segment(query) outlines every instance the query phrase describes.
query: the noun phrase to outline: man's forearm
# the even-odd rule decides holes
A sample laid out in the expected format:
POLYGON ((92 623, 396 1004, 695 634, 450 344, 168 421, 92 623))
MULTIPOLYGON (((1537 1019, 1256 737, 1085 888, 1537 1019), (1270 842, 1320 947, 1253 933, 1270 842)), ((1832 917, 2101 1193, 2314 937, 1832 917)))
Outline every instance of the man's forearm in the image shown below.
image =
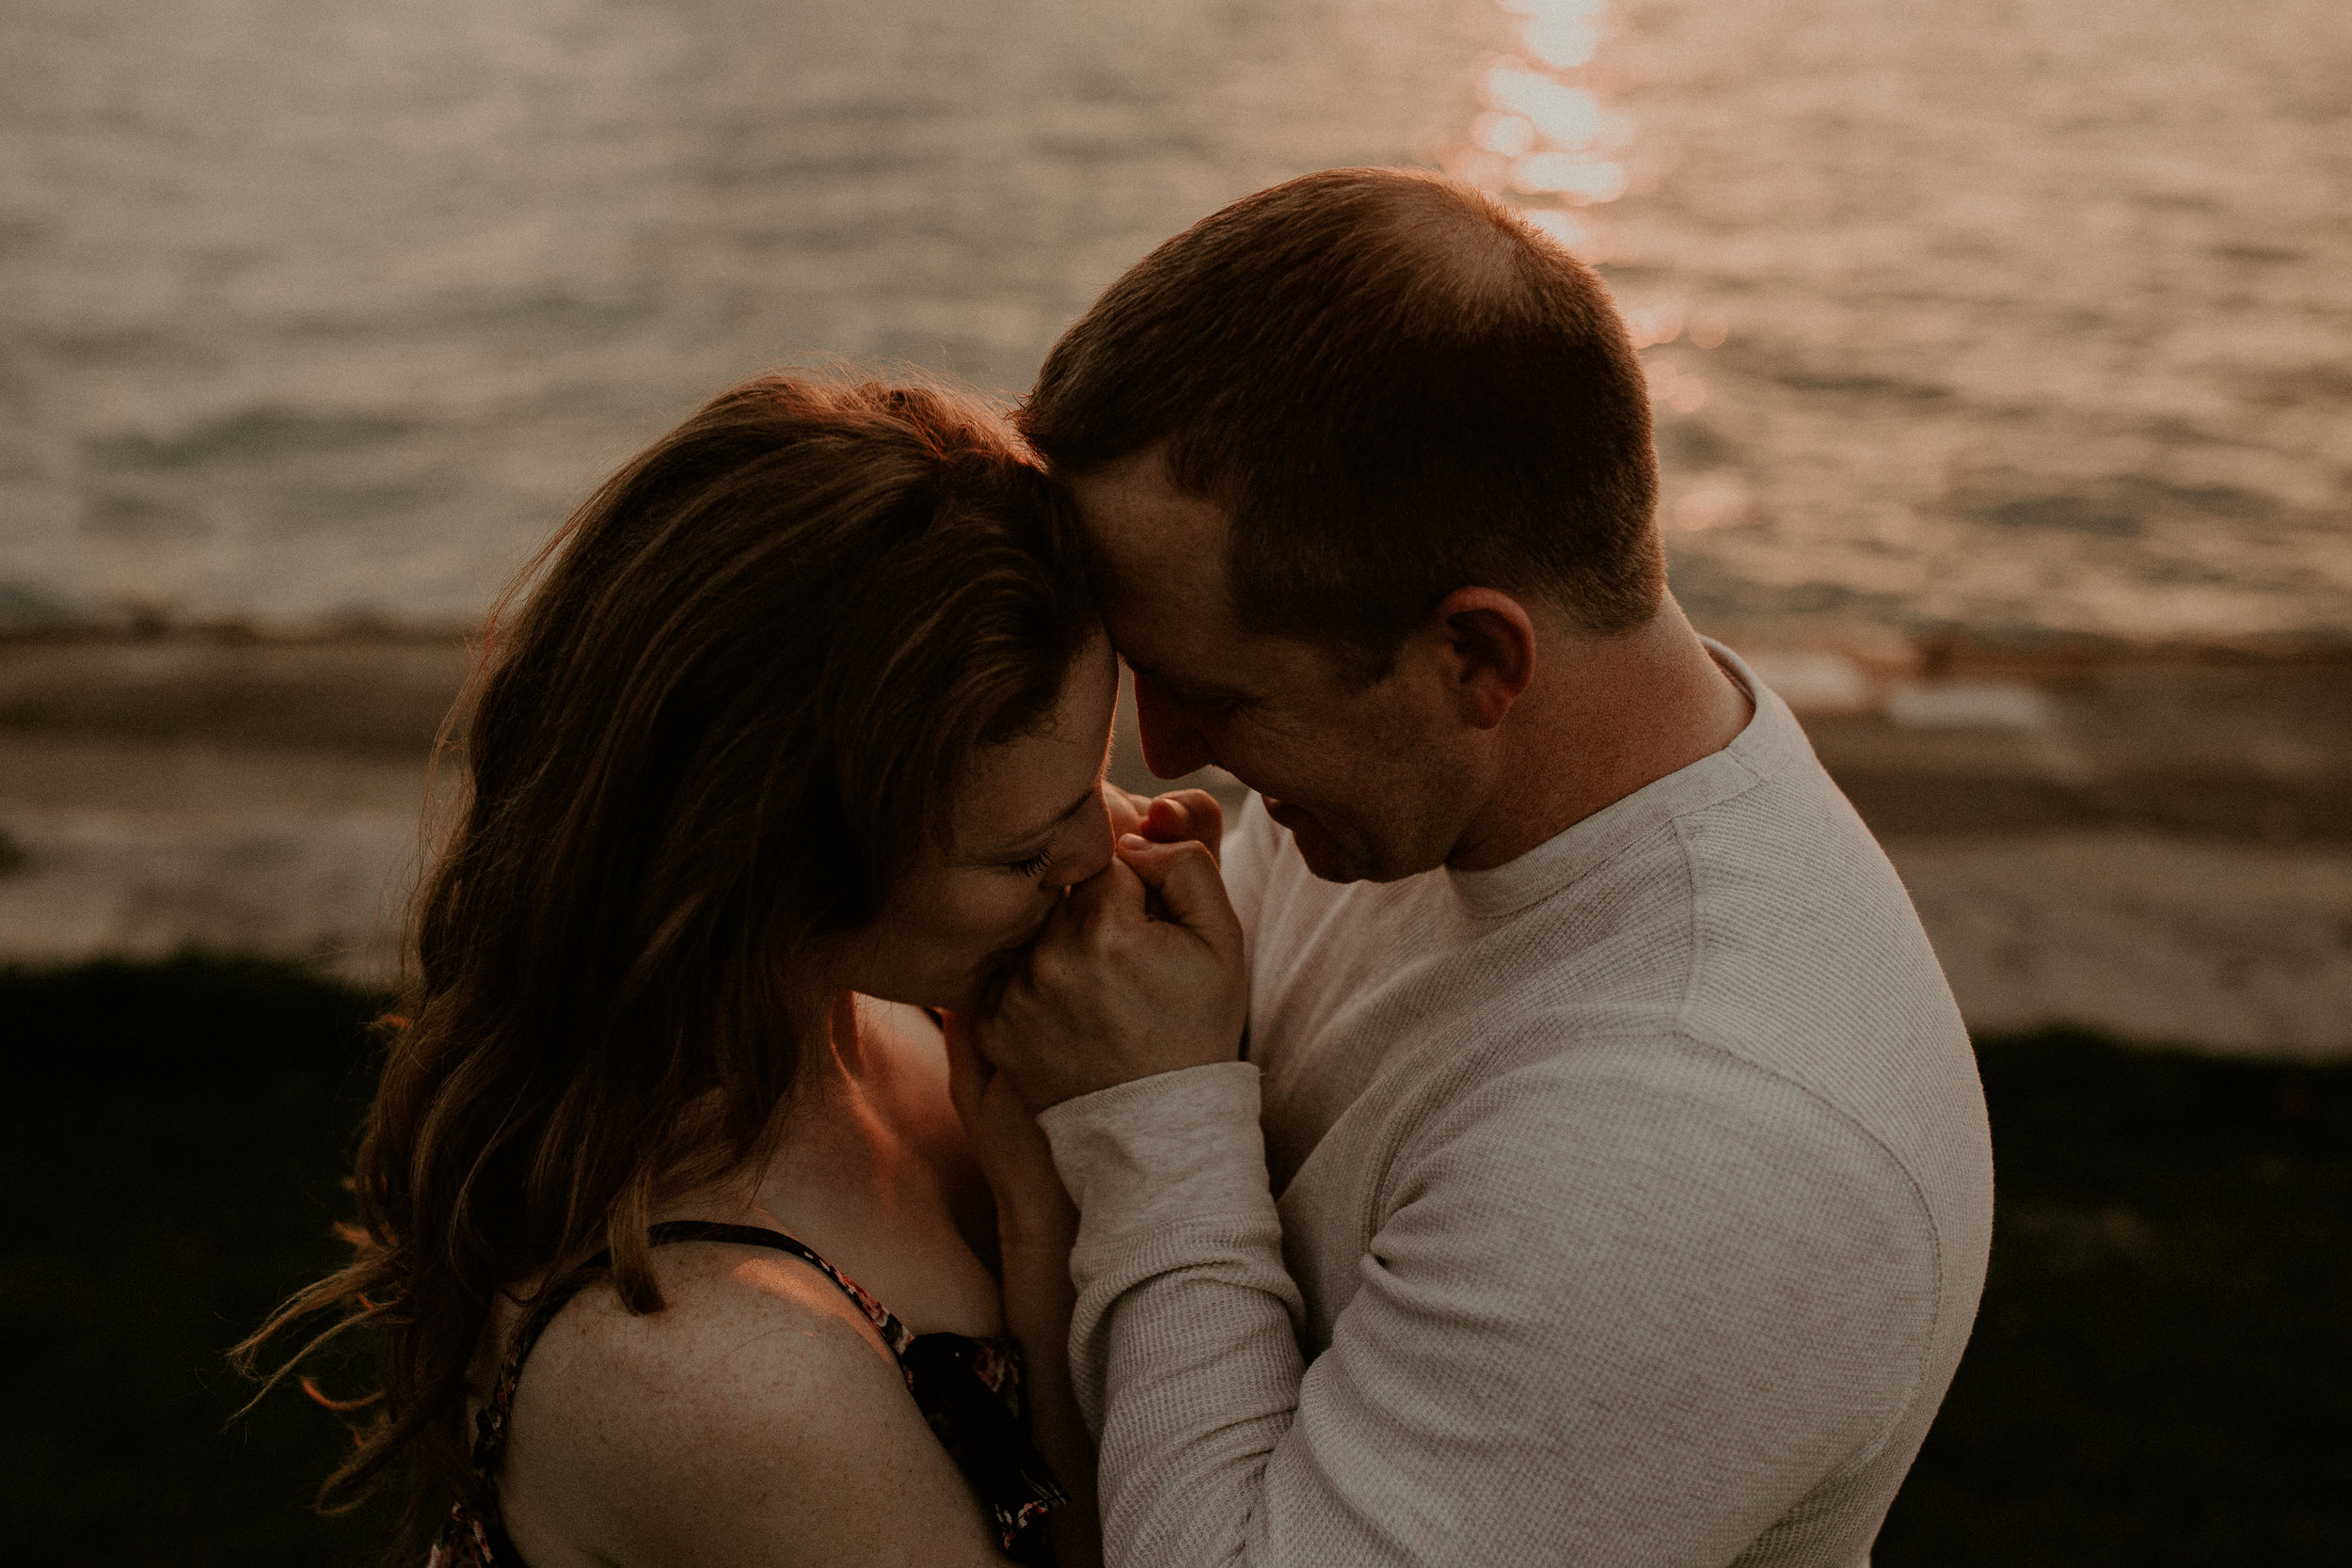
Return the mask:
POLYGON ((1070 1346, 1079 1401, 1102 1436, 1100 1473, 1107 1562, 1190 1567, 1239 1560, 1257 1504, 1266 1459, 1293 1419, 1303 1367, 1297 1340, 1300 1296, 1282 1265, 1279 1223, 1266 1181, 1254 1068, 1237 1062, 1159 1075, 1065 1103, 1040 1118, 1054 1142, 1057 1163, 1084 1213, 1072 1268, 1078 1292, 1070 1346))

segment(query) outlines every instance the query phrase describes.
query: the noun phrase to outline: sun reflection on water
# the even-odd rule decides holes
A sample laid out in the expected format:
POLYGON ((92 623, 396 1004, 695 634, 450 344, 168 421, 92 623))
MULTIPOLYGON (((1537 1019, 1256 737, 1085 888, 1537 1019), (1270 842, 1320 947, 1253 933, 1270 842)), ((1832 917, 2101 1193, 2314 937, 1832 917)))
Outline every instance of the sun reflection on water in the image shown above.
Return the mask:
POLYGON ((1629 177, 1621 157, 1632 142, 1629 120, 1606 103, 1587 75, 1603 40, 1606 0, 1499 0, 1512 21, 1516 52, 1487 61, 1480 85, 1485 109, 1470 126, 1468 143, 1450 162, 1452 173, 1483 189, 1518 199, 1526 217, 1590 261, 1607 255, 1607 238, 1591 211, 1626 194, 1629 177))
POLYGON ((1599 41, 1598 21, 1603 0, 1503 0, 1504 8, 1522 17, 1521 41, 1528 54, 1546 64, 1560 69, 1575 69, 1590 62, 1599 41))
MULTIPOLYGON (((1607 206, 1629 193, 1634 139, 1632 118, 1610 99, 1613 81, 1606 66, 1613 21, 1611 0, 1498 0, 1509 27, 1510 51, 1482 61, 1477 86, 1482 107, 1446 166, 1454 175, 1514 204, 1523 216, 1589 262, 1625 261, 1624 240, 1604 222, 1607 206)), ((1624 315, 1634 347, 1642 352, 1651 397, 1660 413, 1688 420, 1708 405, 1709 388, 1692 356, 1724 344, 1729 325, 1720 314, 1670 302, 1629 302, 1624 315)), ((1690 532, 1734 527, 1756 515, 1746 477, 1727 467, 1704 467, 1670 475, 1666 515, 1674 526, 1690 532)))

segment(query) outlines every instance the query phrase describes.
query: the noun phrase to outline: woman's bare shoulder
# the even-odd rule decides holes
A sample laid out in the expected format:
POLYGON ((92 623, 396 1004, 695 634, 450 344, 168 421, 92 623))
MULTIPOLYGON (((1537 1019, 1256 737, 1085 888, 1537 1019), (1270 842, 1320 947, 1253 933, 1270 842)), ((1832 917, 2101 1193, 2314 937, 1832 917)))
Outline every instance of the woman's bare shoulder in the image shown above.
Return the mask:
POLYGON ((758 1564, 859 1560, 878 1540, 943 1564, 995 1562, 976 1502, 916 1408, 894 1358, 854 1304, 817 1270, 790 1258, 734 1246, 691 1244, 658 1249, 653 1258, 665 1309, 632 1316, 607 1287, 594 1286, 555 1319, 532 1354, 517 1391, 502 1491, 508 1525, 527 1560, 566 1554, 533 1551, 533 1536, 610 1560, 758 1564))
MULTIPOLYGON (((691 1242, 656 1247, 650 1261, 665 1305, 656 1313, 631 1314, 606 1281, 593 1284, 554 1320, 531 1356, 531 1366, 594 1368, 599 1375, 582 1392, 627 1384, 633 1399, 651 1397, 659 1388, 695 1398, 694 1389, 722 1393, 736 1380, 754 1375, 767 1381, 796 1369, 840 1378, 875 1373, 889 1386, 899 1380, 888 1348, 851 1299, 819 1270, 788 1254, 735 1244, 691 1242)), ((548 1379, 569 1386, 576 1380, 562 1376, 548 1379)))

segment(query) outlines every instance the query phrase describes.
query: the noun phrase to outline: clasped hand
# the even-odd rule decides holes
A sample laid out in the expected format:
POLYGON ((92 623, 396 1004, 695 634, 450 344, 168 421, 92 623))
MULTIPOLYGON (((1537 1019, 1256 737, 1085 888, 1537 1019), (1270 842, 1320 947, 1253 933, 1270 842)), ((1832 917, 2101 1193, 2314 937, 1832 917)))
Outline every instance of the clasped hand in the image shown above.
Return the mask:
POLYGON ((1235 1057, 1246 1020, 1247 991, 1240 928, 1226 895, 1213 849, 1221 826, 1216 803, 1203 792, 1190 791, 1152 804, 1133 832, 1120 834, 1118 853, 1104 870, 1070 892, 1028 953, 1027 962, 1008 978, 993 1014, 976 1021, 977 1044, 1033 1111, 1135 1079, 1235 1057))
POLYGON ((1235 1059, 1249 1011, 1249 976, 1242 964, 1242 933, 1216 861, 1224 816, 1205 790, 1184 790, 1149 801, 1105 786, 1119 852, 1110 864, 1068 894, 985 1016, 950 1020, 947 1054, 955 1103, 997 1198, 997 1222, 1006 1247, 1064 1248, 1075 1223, 1035 1116, 1045 1107, 1136 1079, 1235 1059))
POLYGON ((1214 797, 1194 789, 1147 801, 1106 787, 1119 852, 1105 869, 1068 894, 985 1016, 955 1020, 947 1037, 956 1103, 999 1201, 1000 1224, 1010 1233, 1056 1233, 1064 1227, 1063 1200, 1033 1114, 1069 1099, 1150 1075, 1235 1058, 1248 1014, 1241 929, 1225 893, 1216 856, 1222 816, 1214 797))

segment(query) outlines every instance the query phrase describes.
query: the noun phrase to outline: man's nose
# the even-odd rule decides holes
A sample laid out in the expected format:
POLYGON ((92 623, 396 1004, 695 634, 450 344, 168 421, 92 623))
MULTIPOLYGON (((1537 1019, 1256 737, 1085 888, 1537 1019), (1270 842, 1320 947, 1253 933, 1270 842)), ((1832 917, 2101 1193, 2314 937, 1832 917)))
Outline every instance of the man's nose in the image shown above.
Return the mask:
POLYGON ((1137 671, 1133 678, 1140 739, 1146 764, 1156 777, 1166 780, 1176 779, 1216 762, 1207 742, 1185 716, 1182 705, 1170 699, 1152 678, 1137 671))

